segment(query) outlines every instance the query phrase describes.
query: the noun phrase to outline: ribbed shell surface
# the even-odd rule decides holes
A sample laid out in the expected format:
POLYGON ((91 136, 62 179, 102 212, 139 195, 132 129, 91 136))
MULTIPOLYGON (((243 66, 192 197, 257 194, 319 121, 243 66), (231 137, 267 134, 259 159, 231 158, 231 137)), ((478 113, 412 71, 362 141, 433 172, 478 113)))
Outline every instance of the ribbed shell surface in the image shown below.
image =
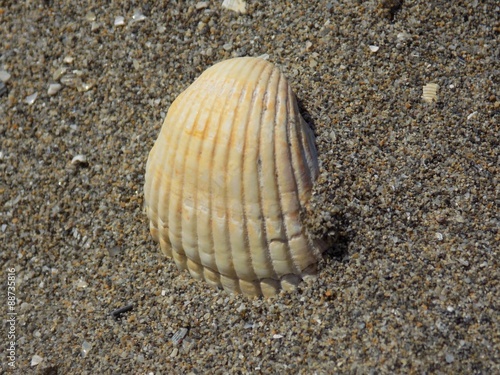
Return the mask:
POLYGON ((245 57, 223 61, 208 69, 172 103, 161 130, 147 161, 145 191, 145 204, 153 238, 159 242, 163 252, 173 258, 180 269, 188 269, 192 276, 228 290, 252 296, 261 295, 270 296, 276 294, 281 288, 292 289, 307 275, 315 275, 315 265, 320 258, 322 249, 310 240, 301 222, 301 212, 309 198, 313 183, 319 173, 313 133, 299 113, 295 97, 283 74, 272 64, 260 58, 245 57))

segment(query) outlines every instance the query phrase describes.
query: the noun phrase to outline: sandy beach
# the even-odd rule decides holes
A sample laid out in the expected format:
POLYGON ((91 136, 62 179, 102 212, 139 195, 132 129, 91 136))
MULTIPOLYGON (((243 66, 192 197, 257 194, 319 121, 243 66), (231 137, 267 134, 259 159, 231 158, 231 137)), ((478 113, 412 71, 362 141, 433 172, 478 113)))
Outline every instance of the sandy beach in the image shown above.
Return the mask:
POLYGON ((245 14, 225 8, 220 1, 173 1, 133 2, 32 0, 0 2, 0 269, 3 329, 0 353, 2 373, 25 374, 485 374, 500 373, 500 91, 500 4, 494 0, 448 1, 394 0, 246 1, 245 14), (308 209, 307 226, 317 235, 339 237, 320 263, 317 281, 303 283, 295 293, 283 292, 274 299, 251 299, 211 288, 177 269, 173 261, 163 255, 151 236, 143 205, 144 172, 148 156, 170 105, 203 71, 219 61, 240 56, 263 56, 283 70, 297 96, 302 114, 315 132, 321 170, 308 209), (423 87, 429 85, 430 93, 423 99, 423 87))

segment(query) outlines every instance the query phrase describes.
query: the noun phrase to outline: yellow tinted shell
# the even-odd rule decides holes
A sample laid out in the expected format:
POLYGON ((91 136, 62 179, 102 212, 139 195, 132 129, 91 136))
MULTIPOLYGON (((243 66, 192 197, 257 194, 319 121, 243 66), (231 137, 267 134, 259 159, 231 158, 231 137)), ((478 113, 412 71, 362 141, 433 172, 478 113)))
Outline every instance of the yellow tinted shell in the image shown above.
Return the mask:
POLYGON ((192 276, 229 291, 254 296, 272 296, 282 288, 294 289, 304 276, 315 274, 315 266, 321 257, 321 246, 310 239, 302 223, 301 214, 310 196, 312 186, 318 174, 318 165, 313 133, 300 114, 295 97, 285 77, 276 66, 260 58, 243 57, 223 61, 208 69, 172 103, 157 139, 149 155, 146 168, 145 203, 153 238, 159 242, 163 252, 174 259, 179 269, 188 269, 192 276))

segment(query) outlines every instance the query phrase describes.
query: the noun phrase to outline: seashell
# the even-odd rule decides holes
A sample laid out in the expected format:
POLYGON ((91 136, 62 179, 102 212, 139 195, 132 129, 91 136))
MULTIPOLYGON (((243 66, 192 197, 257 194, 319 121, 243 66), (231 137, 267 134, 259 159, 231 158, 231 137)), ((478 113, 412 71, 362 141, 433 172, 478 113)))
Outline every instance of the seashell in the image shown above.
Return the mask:
POLYGON ((293 290, 301 280, 314 275, 324 247, 319 241, 310 238, 302 222, 303 209, 310 197, 312 186, 318 175, 318 165, 313 133, 299 112, 295 96, 282 73, 272 63, 258 58, 244 57, 223 61, 208 69, 172 103, 157 139, 148 157, 145 179, 145 205, 152 235, 166 255, 173 258, 179 269, 188 269, 192 276, 231 292, 254 296, 273 296, 282 289, 293 290))
POLYGON ((439 88, 439 85, 435 83, 429 83, 424 86, 423 87, 423 93, 422 97, 426 102, 430 103, 434 101, 437 101, 437 92, 439 88))

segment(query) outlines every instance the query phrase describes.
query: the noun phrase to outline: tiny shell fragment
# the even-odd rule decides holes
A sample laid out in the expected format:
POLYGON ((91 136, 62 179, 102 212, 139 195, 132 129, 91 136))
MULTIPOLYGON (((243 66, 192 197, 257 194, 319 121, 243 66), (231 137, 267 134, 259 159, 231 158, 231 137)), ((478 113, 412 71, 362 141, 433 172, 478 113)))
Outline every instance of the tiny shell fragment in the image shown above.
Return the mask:
POLYGON ((424 86, 423 87, 423 94, 422 96, 423 100, 429 103, 435 101, 437 101, 437 92, 439 88, 439 85, 435 83, 429 83, 424 86))
POLYGON ((369 47, 370 51, 374 53, 378 51, 379 50, 379 46, 373 45, 369 45, 369 47))
POLYGON ((187 269, 194 278, 207 281, 210 285, 250 296, 273 296, 282 289, 294 290, 300 281, 316 274, 316 263, 321 259, 324 244, 311 238, 303 225, 303 214, 311 193, 312 186, 318 175, 318 163, 313 133, 300 114, 295 96, 281 71, 270 62, 259 58, 245 57, 223 61, 208 69, 172 103, 158 137, 147 161, 145 181, 145 207, 150 223, 151 234, 166 255, 173 258, 179 269, 187 269))
POLYGON ((87 159, 85 155, 79 154, 72 158, 71 164, 85 164, 87 163, 87 159))
POLYGON ((179 345, 188 333, 188 329, 186 328, 180 328, 173 336, 171 340, 174 346, 179 345))
POLYGON ((241 0, 224 0, 222 6, 222 7, 236 12, 245 14, 246 12, 246 7, 247 5, 245 1, 241 0))
POLYGON ((82 84, 81 79, 77 74, 73 73, 68 73, 60 78, 60 82, 64 85, 69 87, 76 88, 82 84))

